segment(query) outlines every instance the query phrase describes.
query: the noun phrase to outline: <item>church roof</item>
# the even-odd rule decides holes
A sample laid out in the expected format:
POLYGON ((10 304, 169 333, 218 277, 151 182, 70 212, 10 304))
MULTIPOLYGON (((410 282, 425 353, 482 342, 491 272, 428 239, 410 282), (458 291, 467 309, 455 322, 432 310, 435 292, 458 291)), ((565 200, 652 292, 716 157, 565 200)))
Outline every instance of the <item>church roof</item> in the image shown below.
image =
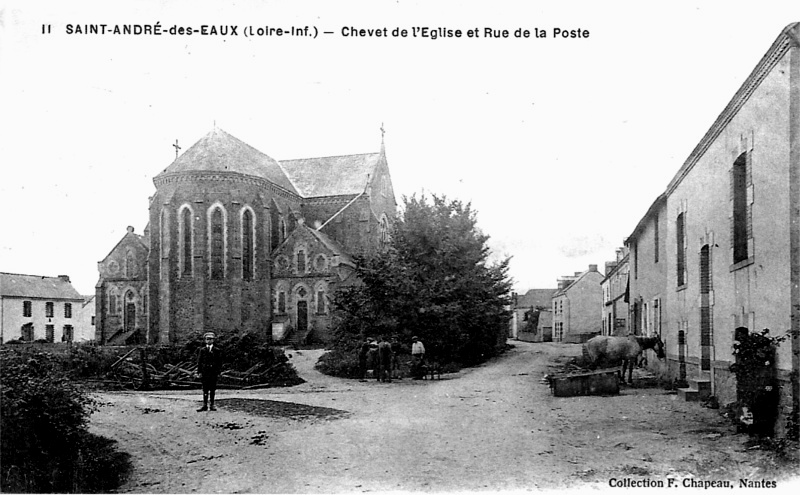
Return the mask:
POLYGON ((231 172, 263 178, 278 186, 295 193, 297 192, 281 168, 277 161, 224 131, 216 127, 182 154, 159 175, 166 174, 197 171, 214 172, 231 172))
POLYGON ((0 296, 9 297, 19 297, 53 299, 82 300, 82 296, 76 291, 69 281, 59 277, 52 277, 33 275, 17 274, 0 272, 0 296))
POLYGON ((327 157, 286 160, 281 161, 280 165, 301 195, 307 197, 333 196, 358 194, 364 191, 366 186, 368 177, 374 177, 374 172, 381 158, 381 152, 373 153, 327 157))
POLYGON ((312 228, 307 229, 328 249, 334 254, 340 256, 341 262, 355 266, 355 265, 351 257, 339 244, 324 233, 312 228))

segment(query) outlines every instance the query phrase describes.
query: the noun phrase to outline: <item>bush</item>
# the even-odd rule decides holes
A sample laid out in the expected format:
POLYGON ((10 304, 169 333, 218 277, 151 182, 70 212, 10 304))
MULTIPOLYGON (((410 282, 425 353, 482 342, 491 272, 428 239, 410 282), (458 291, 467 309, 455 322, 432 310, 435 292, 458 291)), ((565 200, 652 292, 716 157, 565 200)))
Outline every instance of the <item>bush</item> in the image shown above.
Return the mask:
POLYGON ((0 470, 0 490, 7 492, 80 492, 104 490, 118 486, 128 470, 127 457, 114 449, 110 441, 89 434, 86 428, 89 416, 93 410, 93 402, 82 388, 65 377, 61 370, 61 365, 55 357, 38 351, 24 353, 7 348, 0 350, 0 430, 2 434, 0 441, 0 452, 3 461, 0 470), (108 467, 117 467, 112 473, 108 467))
POLYGON ((360 370, 357 352, 340 349, 334 349, 323 354, 315 365, 315 369, 324 374, 344 378, 360 378, 360 370))

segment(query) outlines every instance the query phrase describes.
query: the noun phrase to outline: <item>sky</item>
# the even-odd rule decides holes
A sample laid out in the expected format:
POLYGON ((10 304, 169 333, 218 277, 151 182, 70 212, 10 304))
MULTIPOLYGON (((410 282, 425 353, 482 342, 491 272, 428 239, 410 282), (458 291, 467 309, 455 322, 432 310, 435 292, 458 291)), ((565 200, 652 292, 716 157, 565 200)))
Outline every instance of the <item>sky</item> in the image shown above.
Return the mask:
POLYGON ((510 270, 515 292, 555 287, 558 278, 609 261, 785 26, 800 19, 800 2, 763 0, 756 2, 716 1, 647 2, 633 1, 355 1, 232 1, 43 2, 10 0, 0 10, 0 271, 51 276, 67 273, 80 294, 93 294, 98 265, 131 226, 141 234, 148 220, 148 198, 156 192, 152 179, 175 159, 174 142, 184 151, 217 126, 277 160, 375 152, 381 148, 381 128, 396 197, 425 193, 471 202, 496 260, 511 256, 510 270), (228 35, 83 34, 87 25, 156 26, 162 29, 227 27, 228 35), (318 32, 316 36, 245 36, 246 32, 296 26, 318 32), (461 37, 413 37, 414 28, 461 30, 461 37), (353 36, 351 30, 386 30, 387 37, 353 36), (494 33, 508 30, 508 38, 487 36, 486 27, 494 33), (555 28, 581 37, 553 37, 555 28), (395 27, 409 31, 407 37, 391 36, 395 27), (530 38, 514 36, 517 29, 529 30, 530 38))

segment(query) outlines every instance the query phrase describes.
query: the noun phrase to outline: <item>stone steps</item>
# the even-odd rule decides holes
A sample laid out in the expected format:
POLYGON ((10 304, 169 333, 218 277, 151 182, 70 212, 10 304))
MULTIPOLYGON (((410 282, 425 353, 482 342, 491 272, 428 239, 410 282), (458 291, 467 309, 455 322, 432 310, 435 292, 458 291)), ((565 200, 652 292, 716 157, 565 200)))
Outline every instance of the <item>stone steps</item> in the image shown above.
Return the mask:
POLYGON ((702 401, 708 399, 712 395, 710 378, 702 377, 688 379, 689 384, 689 388, 682 388, 678 389, 678 395, 687 401, 702 401))

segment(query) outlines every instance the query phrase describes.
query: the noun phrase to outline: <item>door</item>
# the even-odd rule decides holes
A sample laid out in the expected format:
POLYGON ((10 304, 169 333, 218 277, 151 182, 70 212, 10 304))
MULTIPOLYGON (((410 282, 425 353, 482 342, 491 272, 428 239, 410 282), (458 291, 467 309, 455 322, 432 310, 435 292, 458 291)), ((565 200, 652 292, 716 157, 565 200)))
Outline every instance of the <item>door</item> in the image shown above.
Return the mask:
POLYGON ((308 326, 308 301, 298 301, 297 306, 297 332, 298 336, 305 336, 308 326))

